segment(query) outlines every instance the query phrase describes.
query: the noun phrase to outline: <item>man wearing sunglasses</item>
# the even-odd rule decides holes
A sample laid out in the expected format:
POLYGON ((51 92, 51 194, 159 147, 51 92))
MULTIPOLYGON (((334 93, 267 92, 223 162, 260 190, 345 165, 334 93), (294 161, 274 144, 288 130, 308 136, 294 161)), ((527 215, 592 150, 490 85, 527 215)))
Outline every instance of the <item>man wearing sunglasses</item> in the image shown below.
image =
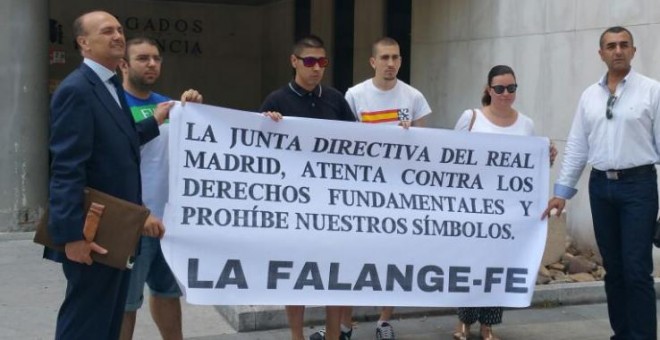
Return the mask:
POLYGON ((658 208, 658 197, 655 164, 660 162, 660 83, 635 72, 630 65, 636 51, 630 30, 618 26, 609 28, 601 34, 599 53, 608 70, 600 80, 586 89, 581 96, 573 123, 568 137, 562 169, 555 185, 554 195, 543 214, 543 218, 550 216, 552 210, 556 208, 556 215, 561 214, 567 200, 576 194, 575 186, 586 164, 592 165, 589 183, 589 192, 595 237, 601 254, 606 272, 605 285, 610 323, 614 333, 613 339, 656 339, 656 301, 653 277, 652 244, 658 208))
MULTIPOLYGON (((294 79, 286 85, 270 94, 261 105, 260 111, 275 120, 282 119, 282 116, 293 116, 311 118, 350 121, 355 121, 353 114, 341 93, 335 89, 321 84, 325 69, 329 63, 322 40, 318 36, 311 35, 301 39, 294 45, 290 60, 291 65, 295 72, 294 79)), ((309 340, 322 340, 326 338, 334 340, 349 340, 351 333, 340 332, 340 315, 343 307, 337 306, 326 306, 326 327, 324 331, 313 333, 309 340)), ((286 309, 292 340, 304 340, 303 329, 304 306, 287 305, 286 309)))
MULTIPOLYGON (((424 126, 425 117, 432 112, 425 98, 421 92, 397 78, 402 59, 398 42, 391 38, 385 37, 375 42, 372 47, 372 55, 369 60, 371 66, 374 70, 374 77, 352 87, 346 92, 346 99, 357 119, 363 123, 376 124, 397 124, 407 129, 411 126, 424 126)), ((396 339, 390 320, 393 312, 393 307, 383 307, 376 328, 376 339, 384 340, 396 339)), ((350 310, 344 312, 342 316, 342 325, 350 325, 350 310)))

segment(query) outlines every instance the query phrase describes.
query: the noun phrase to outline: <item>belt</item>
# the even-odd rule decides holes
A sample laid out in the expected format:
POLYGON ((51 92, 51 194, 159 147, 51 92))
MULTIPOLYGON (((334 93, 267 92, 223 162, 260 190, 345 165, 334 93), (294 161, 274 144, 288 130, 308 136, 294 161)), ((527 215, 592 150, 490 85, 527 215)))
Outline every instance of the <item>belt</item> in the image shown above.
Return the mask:
POLYGON ((632 177, 632 176, 650 173, 655 171, 655 167, 653 164, 649 164, 625 169, 617 170, 607 170, 605 171, 596 169, 592 169, 592 175, 604 176, 611 180, 618 180, 622 178, 632 177))

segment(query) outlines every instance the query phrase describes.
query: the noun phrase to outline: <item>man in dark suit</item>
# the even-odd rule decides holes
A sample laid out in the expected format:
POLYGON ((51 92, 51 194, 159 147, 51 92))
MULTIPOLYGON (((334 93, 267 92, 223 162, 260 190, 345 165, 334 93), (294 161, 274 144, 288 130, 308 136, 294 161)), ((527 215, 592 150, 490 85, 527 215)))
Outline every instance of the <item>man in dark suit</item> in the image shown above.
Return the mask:
MULTIPOLYGON (((108 252, 95 243, 84 241, 82 232, 85 215, 83 209, 84 187, 88 186, 137 204, 142 204, 140 169, 140 145, 157 136, 159 132, 158 127, 167 117, 167 112, 146 119, 137 126, 131 116, 115 71, 125 52, 125 40, 122 27, 115 17, 106 12, 97 11, 84 14, 74 21, 74 36, 85 61, 64 80, 54 94, 51 102, 50 133, 51 171, 49 205, 50 212, 48 227, 54 242, 64 246, 65 252, 61 253, 45 250, 44 257, 61 262, 67 282, 65 297, 58 315, 55 339, 117 339, 121 325, 130 273, 92 262, 91 252, 103 253, 108 252)), ((161 238, 165 230, 159 219, 149 216, 142 234, 161 238)))

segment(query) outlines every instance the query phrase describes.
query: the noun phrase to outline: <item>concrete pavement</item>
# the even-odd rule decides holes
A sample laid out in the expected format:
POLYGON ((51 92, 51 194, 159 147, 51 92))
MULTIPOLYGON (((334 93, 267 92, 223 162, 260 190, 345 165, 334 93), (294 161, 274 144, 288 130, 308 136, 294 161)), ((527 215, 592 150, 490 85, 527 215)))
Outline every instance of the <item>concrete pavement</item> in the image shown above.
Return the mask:
MULTIPOLYGON (((33 233, 0 233, 0 281, 2 285, 2 292, 0 296, 0 339, 53 339, 54 330, 58 309, 64 295, 65 281, 59 264, 41 258, 42 248, 32 242, 33 233)), ((213 306, 195 306, 183 303, 184 337, 189 338, 209 337, 237 333, 213 306)), ((134 339, 160 339, 159 333, 150 316, 148 309, 143 307, 138 313, 134 339)))
MULTIPOLYGON (((605 304, 592 304, 561 307, 509 310, 505 311, 503 324, 495 327, 495 333, 504 340, 521 340, 525 339, 544 340, 597 340, 609 339, 610 331, 605 304)), ((396 320, 392 321, 398 340, 448 340, 453 339, 451 335, 457 319, 455 315, 447 316, 423 317, 396 320)), ((289 334, 286 329, 230 334, 221 336, 197 337, 190 339, 203 340, 289 340, 289 334)), ((368 339, 375 339, 375 321, 358 323, 354 328, 353 339, 357 340, 368 339)), ((472 330, 472 339, 478 339, 478 328, 475 324, 472 330)), ((305 331, 309 335, 318 328, 308 327, 305 331)))
MULTIPOLYGON (((32 233, 0 233, 0 280, 2 287, 0 298, 0 339, 52 339, 57 311, 63 295, 65 282, 59 265, 42 259, 40 247, 32 243, 32 233)), ((546 286, 536 291, 535 302, 536 308, 505 311, 504 323, 496 328, 497 334, 504 339, 607 339, 610 335, 606 306, 598 301, 604 300, 602 287, 598 283, 558 289, 546 286), (565 306, 561 303, 585 303, 589 304, 565 306)), ((202 340, 222 339, 235 340, 254 340, 263 339, 282 340, 289 339, 288 329, 282 328, 267 331, 237 332, 214 306, 195 306, 183 303, 184 338, 202 340)), ((416 310, 407 308, 398 310, 415 316, 393 320, 398 339, 450 339, 456 318, 452 310, 416 310)), ((356 320, 370 320, 356 323, 353 338, 357 340, 375 338, 373 311, 366 307, 362 307, 356 311, 356 320)), ((138 314, 135 339, 160 339, 158 332, 151 320, 147 309, 143 308, 138 314)), ((309 316, 320 313, 319 308, 310 308, 309 316)), ((304 332, 310 334, 318 328, 307 327, 304 332)), ((476 340, 478 327, 474 327, 473 334, 476 340)))

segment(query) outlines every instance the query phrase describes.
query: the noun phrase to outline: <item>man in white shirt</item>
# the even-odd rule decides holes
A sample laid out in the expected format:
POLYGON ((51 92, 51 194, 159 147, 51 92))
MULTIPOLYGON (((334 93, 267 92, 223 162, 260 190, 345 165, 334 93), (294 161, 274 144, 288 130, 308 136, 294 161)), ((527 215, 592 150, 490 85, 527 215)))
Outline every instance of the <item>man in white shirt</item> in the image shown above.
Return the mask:
MULTIPOLYGON (((374 70, 374 77, 366 80, 348 89, 345 97, 351 109, 360 122, 374 124, 397 124, 407 128, 411 126, 424 126, 426 116, 432 112, 425 98, 421 92, 397 78, 402 61, 399 44, 393 38, 385 37, 373 43, 372 54, 369 61, 371 66, 374 70)), ((390 340, 396 338, 390 321, 393 311, 393 307, 383 307, 377 324, 376 335, 377 339, 390 340)), ((342 314, 342 331, 346 331, 346 326, 350 326, 350 310, 342 314)))
POLYGON ((543 216, 548 218, 554 208, 557 216, 563 211, 566 201, 576 194, 575 186, 586 164, 592 165, 589 183, 589 191, 595 236, 606 272, 605 283, 610 323, 614 333, 613 339, 656 339, 656 310, 654 284, 652 276, 652 244, 658 207, 658 199, 655 164, 660 160, 660 138, 656 137, 660 131, 660 83, 635 72, 630 65, 636 51, 632 35, 627 29, 618 26, 609 28, 601 34, 599 54, 609 70, 598 82, 588 87, 582 94, 567 142, 563 164, 554 189, 554 196, 549 202, 543 216))
POLYGON ((373 44, 372 53, 370 64, 374 71, 374 77, 366 80, 348 89, 346 93, 346 100, 359 121, 365 123, 385 123, 401 125, 405 128, 425 125, 424 119, 431 111, 429 105, 421 92, 397 78, 402 60, 398 43, 392 38, 386 37, 380 39, 373 44))

